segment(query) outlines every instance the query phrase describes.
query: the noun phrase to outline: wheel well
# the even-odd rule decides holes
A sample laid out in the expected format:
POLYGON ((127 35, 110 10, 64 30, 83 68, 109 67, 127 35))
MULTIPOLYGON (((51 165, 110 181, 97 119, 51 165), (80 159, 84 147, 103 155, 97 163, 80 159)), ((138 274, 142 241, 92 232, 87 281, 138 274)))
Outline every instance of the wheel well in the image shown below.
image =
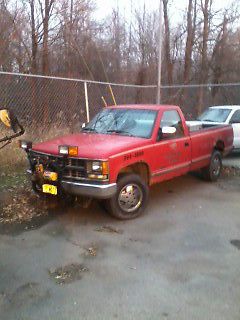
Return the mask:
POLYGON ((215 146, 215 150, 217 150, 221 152, 222 153, 224 151, 225 147, 224 142, 222 140, 218 140, 215 146))
POLYGON ((147 184, 149 184, 150 177, 149 174, 149 168, 147 164, 142 162, 140 162, 128 166, 124 168, 122 168, 118 175, 118 180, 119 178, 119 177, 125 174, 130 173, 138 174, 143 180, 147 184))

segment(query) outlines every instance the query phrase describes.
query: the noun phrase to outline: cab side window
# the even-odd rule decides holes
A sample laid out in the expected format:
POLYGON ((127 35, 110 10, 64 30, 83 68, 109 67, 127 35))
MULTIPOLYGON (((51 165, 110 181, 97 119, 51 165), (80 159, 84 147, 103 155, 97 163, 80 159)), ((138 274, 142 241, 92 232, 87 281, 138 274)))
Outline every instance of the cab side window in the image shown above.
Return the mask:
POLYGON ((233 115, 230 121, 230 123, 235 124, 236 123, 240 123, 240 110, 237 110, 233 115))
POLYGON ((165 111, 163 114, 160 125, 160 129, 162 129, 164 127, 172 127, 176 128, 176 133, 172 135, 170 136, 172 137, 162 137, 163 139, 174 138, 183 137, 184 135, 184 131, 181 118, 180 119, 179 113, 175 110, 168 110, 170 111, 165 111))

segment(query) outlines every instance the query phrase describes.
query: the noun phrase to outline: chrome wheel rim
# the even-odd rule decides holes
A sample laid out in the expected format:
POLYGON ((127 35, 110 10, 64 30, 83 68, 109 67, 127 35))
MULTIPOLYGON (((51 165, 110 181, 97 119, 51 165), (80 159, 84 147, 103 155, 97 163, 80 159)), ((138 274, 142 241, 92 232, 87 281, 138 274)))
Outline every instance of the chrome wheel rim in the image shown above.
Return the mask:
POLYGON ((127 213, 131 213, 135 211, 140 208, 141 205, 143 200, 143 193, 141 189, 138 185, 134 184, 129 184, 125 186, 121 189, 121 190, 118 197, 118 203, 122 211, 123 211, 127 213))
POLYGON ((220 160, 219 157, 215 157, 213 160, 212 169, 213 174, 216 176, 218 176, 220 174, 221 166, 220 160))

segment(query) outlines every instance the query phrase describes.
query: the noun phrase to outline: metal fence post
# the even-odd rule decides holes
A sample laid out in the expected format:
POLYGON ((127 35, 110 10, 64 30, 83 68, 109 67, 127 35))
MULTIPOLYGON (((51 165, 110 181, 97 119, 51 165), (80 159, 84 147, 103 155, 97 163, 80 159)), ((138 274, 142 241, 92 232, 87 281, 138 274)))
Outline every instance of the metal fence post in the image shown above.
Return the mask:
POLYGON ((89 112, 89 108, 88 93, 87 82, 84 82, 85 99, 86 112, 87 118, 87 122, 91 121, 90 120, 89 112))

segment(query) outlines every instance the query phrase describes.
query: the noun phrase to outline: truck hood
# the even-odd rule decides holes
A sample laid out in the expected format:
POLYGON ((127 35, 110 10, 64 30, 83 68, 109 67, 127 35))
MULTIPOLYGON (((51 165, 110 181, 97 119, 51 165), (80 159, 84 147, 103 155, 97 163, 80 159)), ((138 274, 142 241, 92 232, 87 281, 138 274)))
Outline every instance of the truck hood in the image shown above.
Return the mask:
POLYGON ((104 160, 114 155, 136 148, 149 144, 149 140, 141 138, 116 135, 114 134, 112 135, 81 133, 75 134, 61 137, 50 140, 42 143, 34 144, 32 150, 38 152, 54 155, 58 155, 58 149, 60 145, 78 146, 78 158, 84 158, 104 160))

